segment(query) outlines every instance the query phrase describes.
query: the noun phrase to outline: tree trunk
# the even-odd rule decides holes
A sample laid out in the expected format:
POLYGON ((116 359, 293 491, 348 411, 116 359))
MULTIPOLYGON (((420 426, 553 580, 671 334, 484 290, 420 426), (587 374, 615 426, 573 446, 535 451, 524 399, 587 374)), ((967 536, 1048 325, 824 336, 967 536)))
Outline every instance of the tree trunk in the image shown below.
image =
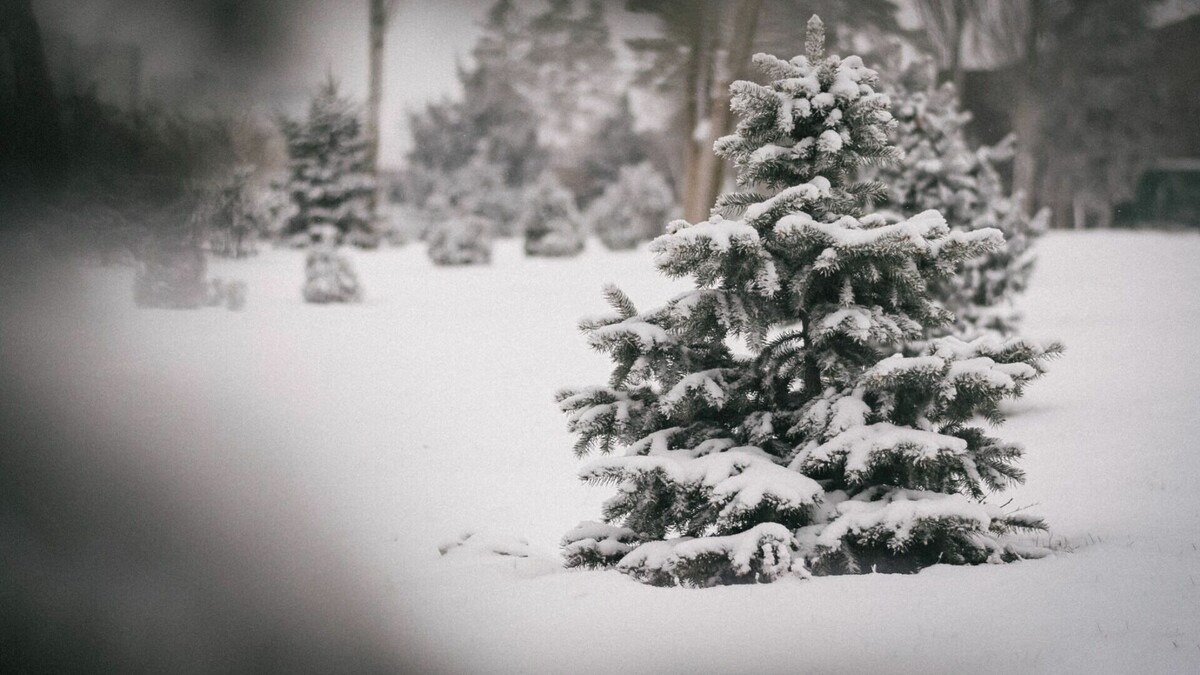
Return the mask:
POLYGON ((966 0, 953 0, 953 23, 949 28, 947 38, 949 42, 950 58, 950 74, 956 90, 961 97, 965 89, 965 70, 962 62, 963 48, 963 40, 965 35, 966 13, 966 0))
POLYGON ((375 188, 370 195, 369 206, 370 217, 374 221, 377 217, 377 205, 379 189, 379 175, 378 171, 380 111, 382 92, 382 76, 384 41, 388 17, 387 0, 370 0, 369 21, 369 88, 367 118, 366 122, 368 143, 367 152, 370 175, 375 182, 375 188))
POLYGON ((699 121, 704 113, 703 104, 712 73, 709 43, 713 21, 713 10, 706 2, 697 9, 703 13, 692 36, 685 72, 681 126, 683 133, 683 179, 679 192, 685 219, 691 222, 701 219, 703 214, 694 213, 693 204, 697 201, 696 194, 698 187, 698 171, 703 151, 702 142, 696 138, 699 121))
MULTIPOLYGON (((1027 0, 1028 21, 1026 34, 1023 38, 1024 54, 1018 66, 1018 87, 1013 126, 1017 139, 1013 162, 1013 189, 1022 195, 1024 202, 1023 206, 1034 214, 1042 203, 1038 193, 1038 160, 1037 151, 1040 128, 1040 105, 1037 88, 1037 33, 1040 18, 1038 0, 1027 0)), ((1052 224, 1064 214, 1051 214, 1052 224)))
POLYGON ((719 193, 724 175, 725 160, 716 156, 711 149, 718 138, 729 132, 732 119, 729 88, 733 81, 744 78, 749 65, 762 0, 738 0, 734 10, 733 34, 727 47, 724 51, 724 63, 719 62, 719 56, 714 54, 715 75, 710 93, 711 100, 707 125, 708 137, 702 149, 697 171, 697 188, 689 205, 689 220, 694 221, 706 218, 719 193))

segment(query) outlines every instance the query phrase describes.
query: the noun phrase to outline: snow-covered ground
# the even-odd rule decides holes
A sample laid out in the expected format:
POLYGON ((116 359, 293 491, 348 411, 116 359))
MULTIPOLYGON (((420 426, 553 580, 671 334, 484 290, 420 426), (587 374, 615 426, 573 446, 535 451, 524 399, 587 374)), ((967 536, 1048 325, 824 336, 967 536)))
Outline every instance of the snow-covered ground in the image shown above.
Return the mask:
POLYGON ((1181 233, 1052 233, 1039 244, 1041 262, 1026 301, 1028 335, 1064 339, 1067 355, 1015 405, 999 436, 1026 443, 1027 485, 1000 498, 1044 514, 1067 553, 1019 564, 970 568, 938 566, 912 576, 870 575, 700 590, 649 588, 615 572, 563 571, 555 560, 558 538, 579 520, 597 518, 608 491, 578 484, 571 439, 552 399, 557 388, 606 380, 607 360, 589 350, 575 326, 579 317, 604 312, 601 284, 615 280, 643 307, 655 305, 687 285, 658 277, 645 250, 612 254, 593 243, 579 260, 526 259, 515 242, 502 242, 490 267, 432 267, 420 246, 351 254, 365 290, 364 304, 346 307, 307 306, 301 300, 302 253, 270 250, 247 261, 214 261, 209 273, 249 282, 244 312, 135 310, 129 269, 92 267, 82 272, 88 297, 52 335, 30 326, 4 326, 3 349, 39 392, 99 432, 133 440, 121 465, 152 477, 168 500, 304 588, 338 582, 336 594, 419 669, 453 672, 853 673, 870 672, 1200 672, 1200 361, 1193 346, 1200 331, 1200 237, 1181 233), (466 531, 481 532, 442 556, 438 547, 466 531))

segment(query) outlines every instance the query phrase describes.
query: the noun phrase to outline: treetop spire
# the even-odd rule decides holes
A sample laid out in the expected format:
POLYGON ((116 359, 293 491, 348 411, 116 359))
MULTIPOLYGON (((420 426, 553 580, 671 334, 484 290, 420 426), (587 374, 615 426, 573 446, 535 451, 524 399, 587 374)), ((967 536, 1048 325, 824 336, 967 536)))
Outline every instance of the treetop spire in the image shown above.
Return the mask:
POLYGON ((818 15, 814 14, 807 22, 807 31, 805 45, 805 49, 806 55, 809 61, 814 64, 824 57, 825 47, 825 27, 823 22, 818 15))

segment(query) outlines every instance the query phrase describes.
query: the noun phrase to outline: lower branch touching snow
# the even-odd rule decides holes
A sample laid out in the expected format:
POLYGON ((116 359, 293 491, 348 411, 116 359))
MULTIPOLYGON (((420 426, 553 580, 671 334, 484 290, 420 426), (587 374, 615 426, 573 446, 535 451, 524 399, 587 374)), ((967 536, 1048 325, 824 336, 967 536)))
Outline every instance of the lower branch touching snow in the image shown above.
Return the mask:
POLYGON ((767 582, 789 575, 809 577, 802 560, 796 554, 796 540, 788 528, 777 523, 763 523, 741 533, 725 536, 683 538, 645 543, 633 550, 618 563, 619 570, 651 585, 680 585, 696 587, 707 587, 723 584, 767 582))
POLYGON ((893 489, 880 495, 872 490, 829 506, 829 522, 803 528, 799 534, 800 546, 816 571, 827 572, 840 565, 843 571, 859 571, 865 564, 878 571, 909 572, 940 562, 959 564, 997 563, 1019 558, 1040 557, 1050 553, 1047 549, 1020 542, 1003 540, 1003 536, 1014 530, 1043 529, 1039 519, 1007 514, 963 495, 899 489, 893 489))
POLYGON ((641 539, 636 533, 627 528, 591 521, 584 521, 565 534, 562 540, 565 563, 567 567, 605 568, 616 564, 627 554, 637 546, 641 539))

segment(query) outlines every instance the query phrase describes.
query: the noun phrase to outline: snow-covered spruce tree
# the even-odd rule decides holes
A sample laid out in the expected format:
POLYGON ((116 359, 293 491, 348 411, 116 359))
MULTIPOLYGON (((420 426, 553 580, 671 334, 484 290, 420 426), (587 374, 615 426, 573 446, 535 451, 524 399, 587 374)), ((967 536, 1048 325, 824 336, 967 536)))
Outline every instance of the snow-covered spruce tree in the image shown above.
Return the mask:
POLYGON ((368 247, 378 246, 380 235, 370 213, 369 198, 375 188, 367 160, 367 143, 358 105, 339 94, 337 83, 331 76, 319 89, 310 102, 307 119, 302 122, 284 119, 279 124, 286 141, 289 159, 286 189, 296 207, 296 212, 289 221, 283 234, 306 242, 313 227, 328 224, 337 228, 339 242, 368 247))
POLYGON ((587 219, 590 229, 607 248, 617 250, 632 248, 661 234, 665 223, 675 208, 675 198, 665 178, 648 162, 621 168, 617 177, 587 209, 587 219))
POLYGON ((307 302, 317 304, 340 303, 353 303, 361 300, 361 287, 357 276, 348 258, 338 250, 336 243, 338 234, 330 225, 316 228, 313 235, 314 243, 306 255, 305 272, 306 279, 302 291, 304 298, 307 302))
POLYGON ((428 237, 428 255, 435 264, 444 266, 486 264, 491 261, 492 247, 489 222, 476 215, 463 215, 446 219, 435 225, 428 237))
POLYGON ((526 254, 532 256, 561 257, 578 255, 584 249, 584 239, 580 223, 581 218, 575 206, 574 196, 548 171, 527 191, 525 208, 520 218, 521 229, 524 235, 524 249, 526 254))
POLYGON ((1019 339, 933 340, 920 357, 899 356, 898 346, 951 317, 928 296, 929 279, 951 273, 960 262, 1003 245, 998 230, 950 231, 939 214, 930 211, 896 224, 861 212, 861 199, 879 193, 882 186, 847 181, 862 162, 890 159, 888 98, 874 91, 877 76, 856 57, 823 56, 823 26, 813 17, 804 55, 787 61, 760 54, 754 60, 773 80, 769 86, 740 81, 733 85, 732 107, 741 117, 735 133, 718 141, 716 151, 736 163, 740 186, 759 190, 722 195, 708 222, 675 222, 652 245, 659 269, 671 276, 695 278, 696 288, 644 313, 614 286, 605 292, 617 314, 582 323, 593 347, 611 355, 616 365, 608 385, 560 391, 558 399, 577 438, 576 453, 603 453, 580 471, 585 482, 617 485, 600 522, 584 523, 563 538, 568 566, 614 567, 647 583, 700 586, 772 580, 787 575, 865 571, 910 571, 929 564, 1003 561, 1028 553, 1003 540, 1010 531, 1042 528, 1038 518, 985 505, 984 495, 1021 479, 1018 446, 990 437, 973 420, 1001 421, 997 405, 1041 373, 1039 362, 1059 349, 1019 339))
POLYGON ((1044 210, 1032 219, 1022 207, 1022 198, 1007 191, 997 165, 1012 159, 1015 139, 1011 136, 995 146, 970 147, 964 128, 971 115, 962 110, 957 92, 950 82, 937 87, 933 70, 929 63, 918 62, 910 66, 889 90, 897 125, 894 135, 898 147, 904 152, 900 161, 869 168, 866 175, 890 186, 884 206, 905 217, 931 209, 941 212, 950 226, 971 230, 989 227, 1001 230, 1007 246, 964 262, 954 276, 937 280, 932 289, 934 297, 955 314, 955 323, 932 328, 931 337, 953 333, 970 338, 989 330, 1009 335, 1018 329, 1020 316, 1013 306, 1013 299, 1025 290, 1034 265, 1033 242, 1046 229, 1049 213, 1044 210))

